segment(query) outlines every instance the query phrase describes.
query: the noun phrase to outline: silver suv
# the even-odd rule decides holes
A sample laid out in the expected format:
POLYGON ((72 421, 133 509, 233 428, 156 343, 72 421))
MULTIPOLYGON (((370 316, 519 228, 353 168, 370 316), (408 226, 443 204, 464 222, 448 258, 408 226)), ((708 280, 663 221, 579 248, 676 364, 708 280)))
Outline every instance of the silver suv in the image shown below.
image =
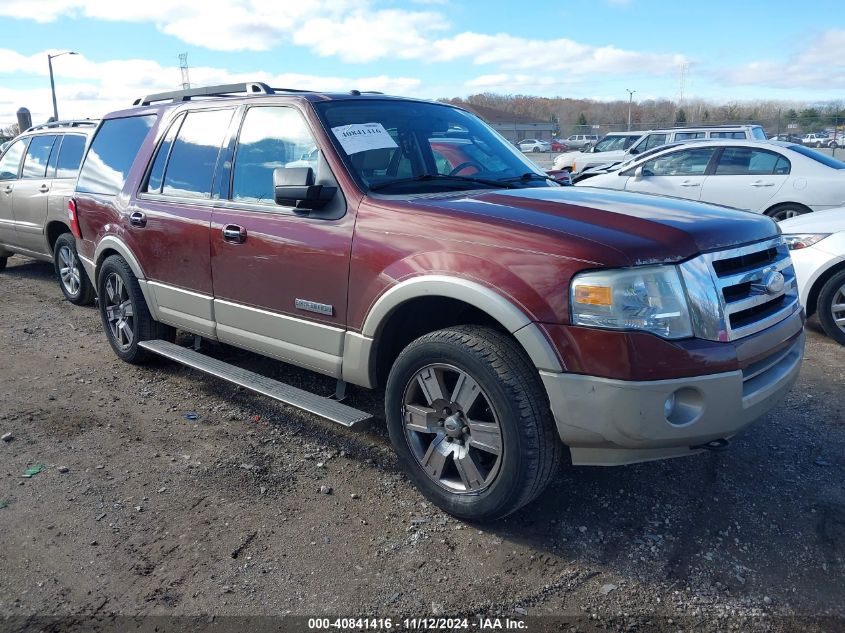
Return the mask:
POLYGON ((91 303, 95 295, 94 289, 78 259, 74 234, 75 217, 69 217, 68 201, 73 191, 84 153, 98 121, 81 120, 55 122, 32 127, 12 141, 0 157, 0 271, 6 267, 8 256, 18 254, 53 262, 62 291, 69 302, 79 305, 91 303))

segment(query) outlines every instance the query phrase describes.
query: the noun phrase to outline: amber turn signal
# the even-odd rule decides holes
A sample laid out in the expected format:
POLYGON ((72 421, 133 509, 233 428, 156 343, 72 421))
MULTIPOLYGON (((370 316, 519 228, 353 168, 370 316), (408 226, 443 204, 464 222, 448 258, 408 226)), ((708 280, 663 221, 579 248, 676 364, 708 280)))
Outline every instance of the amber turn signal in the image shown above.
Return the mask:
POLYGON ((598 286, 580 285, 575 287, 575 301, 582 304, 601 305, 606 305, 608 306, 612 304, 612 297, 611 288, 606 286, 598 286))

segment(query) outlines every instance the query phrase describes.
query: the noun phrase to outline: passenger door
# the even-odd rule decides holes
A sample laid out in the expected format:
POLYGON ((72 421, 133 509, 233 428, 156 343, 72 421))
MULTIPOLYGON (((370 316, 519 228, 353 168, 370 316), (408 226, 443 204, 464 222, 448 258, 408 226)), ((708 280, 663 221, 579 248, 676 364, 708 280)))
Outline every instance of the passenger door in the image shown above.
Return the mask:
POLYGON ((39 254, 48 254, 49 250, 44 233, 47 215, 49 196, 52 185, 52 177, 47 172, 48 163, 57 140, 56 134, 34 136, 29 143, 21 171, 21 176, 14 188, 13 201, 12 205, 16 232, 14 239, 15 245, 24 250, 39 254))
POLYGON ((30 138, 16 140, 7 150, 0 159, 0 243, 8 245, 14 244, 15 238, 13 203, 13 194, 18 182, 21 164, 30 138))
POLYGON ((787 180, 791 169, 790 161, 784 156, 774 151, 744 146, 739 147, 724 147, 717 160, 715 168, 702 187, 701 200, 752 211, 762 211, 787 180))
POLYGON ((347 290, 354 217, 348 210, 340 188, 330 206, 318 212, 303 212, 274 203, 273 169, 300 166, 302 154, 311 156, 316 184, 338 185, 301 112, 294 107, 257 105, 247 108, 234 151, 228 200, 219 202, 212 215, 211 254, 215 312, 218 339, 339 378, 347 309, 347 290))
POLYGON ((717 148, 709 147, 696 147, 663 154, 642 164, 641 176, 636 176, 637 168, 631 171, 631 176, 626 183, 626 190, 636 192, 667 195, 693 200, 700 198, 702 186, 705 180, 707 168, 717 148))
POLYGON ((127 241, 145 273, 162 321, 212 338, 216 335, 212 303, 211 267, 209 249, 209 230, 216 191, 213 186, 215 170, 235 109, 231 107, 193 111, 177 116, 159 143, 145 185, 128 209, 127 241))
MULTIPOLYGON (((48 175, 51 179, 51 190, 49 195, 47 219, 48 223, 55 219, 67 220, 67 203, 73 192, 87 141, 85 135, 68 133, 60 136, 55 146, 48 165, 48 175)), ((45 243, 45 247, 49 248, 49 243, 45 243)))

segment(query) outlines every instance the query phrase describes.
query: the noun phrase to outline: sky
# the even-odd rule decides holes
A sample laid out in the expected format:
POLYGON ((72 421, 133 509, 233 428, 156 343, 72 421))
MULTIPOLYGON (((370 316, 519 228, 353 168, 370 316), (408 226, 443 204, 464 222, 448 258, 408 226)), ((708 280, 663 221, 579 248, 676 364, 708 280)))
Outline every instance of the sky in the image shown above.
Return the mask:
POLYGON ((0 127, 12 124, 18 107, 27 106, 37 124, 52 115, 47 55, 75 51, 52 60, 60 119, 93 117, 130 106, 135 97, 182 87, 178 54, 188 53, 189 77, 192 86, 262 80, 273 86, 337 91, 355 88, 423 98, 458 97, 481 92, 628 100, 627 89, 635 90, 634 100, 680 97, 699 98, 722 102, 768 99, 808 102, 845 101, 845 6, 841 0, 767 0, 714 0, 670 3, 665 0, 570 0, 566 2, 491 0, 0 0, 0 127))

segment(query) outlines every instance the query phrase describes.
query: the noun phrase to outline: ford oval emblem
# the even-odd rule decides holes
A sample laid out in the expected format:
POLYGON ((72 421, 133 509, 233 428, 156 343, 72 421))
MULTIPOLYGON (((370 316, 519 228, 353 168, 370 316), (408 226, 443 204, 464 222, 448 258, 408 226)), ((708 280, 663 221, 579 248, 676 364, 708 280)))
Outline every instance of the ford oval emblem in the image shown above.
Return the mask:
POLYGON ((782 273, 778 271, 770 271, 763 277, 763 284, 768 294, 773 295, 782 292, 785 286, 785 279, 782 273))

